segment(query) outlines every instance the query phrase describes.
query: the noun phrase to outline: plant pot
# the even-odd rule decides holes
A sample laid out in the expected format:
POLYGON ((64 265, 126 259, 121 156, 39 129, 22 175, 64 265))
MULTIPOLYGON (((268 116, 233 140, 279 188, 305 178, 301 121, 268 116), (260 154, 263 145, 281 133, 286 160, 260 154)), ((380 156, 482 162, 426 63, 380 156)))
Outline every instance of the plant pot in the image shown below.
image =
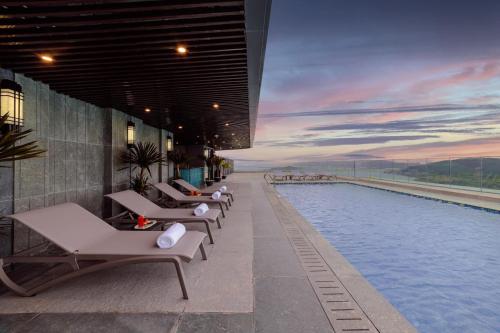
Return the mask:
POLYGON ((221 181, 221 177, 215 177, 214 181, 215 179, 215 182, 220 182, 221 181))
POLYGON ((214 181, 210 179, 205 179, 205 183, 207 187, 213 185, 214 181))

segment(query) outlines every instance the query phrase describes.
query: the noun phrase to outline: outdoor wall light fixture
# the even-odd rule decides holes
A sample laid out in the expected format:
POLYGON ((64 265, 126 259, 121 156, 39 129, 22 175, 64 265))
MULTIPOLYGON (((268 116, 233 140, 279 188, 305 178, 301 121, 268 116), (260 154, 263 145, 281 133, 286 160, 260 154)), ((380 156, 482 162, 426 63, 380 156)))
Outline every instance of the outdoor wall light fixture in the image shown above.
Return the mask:
POLYGON ((219 109, 219 107, 220 107, 218 103, 215 103, 211 106, 215 109, 219 109))
POLYGON ((135 142, 135 123, 131 121, 128 121, 127 124, 127 145, 129 148, 133 146, 135 142))
POLYGON ((54 62, 54 58, 51 56, 47 54, 40 54, 39 57, 41 60, 47 63, 52 63, 54 62))
POLYGON ((148 113, 152 110, 149 108, 145 108, 144 111, 148 113))
POLYGON ((182 124, 181 126, 180 124, 178 127, 179 130, 182 130, 183 128, 182 124))
POLYGON ((229 123, 225 123, 226 128, 228 125, 229 127, 229 123))
POLYGON ((17 83, 13 81, 7 80, 2 80, 0 83, 0 116, 4 116, 8 113, 8 117, 5 124, 16 126, 22 126, 24 121, 23 106, 23 97, 22 87, 17 83))
POLYGON ((184 46, 178 45, 180 46, 177 46, 176 50, 178 54, 184 55, 187 54, 187 48, 184 46))
POLYGON ((171 136, 167 136, 166 143, 166 148, 167 152, 169 152, 173 151, 173 138, 171 136))

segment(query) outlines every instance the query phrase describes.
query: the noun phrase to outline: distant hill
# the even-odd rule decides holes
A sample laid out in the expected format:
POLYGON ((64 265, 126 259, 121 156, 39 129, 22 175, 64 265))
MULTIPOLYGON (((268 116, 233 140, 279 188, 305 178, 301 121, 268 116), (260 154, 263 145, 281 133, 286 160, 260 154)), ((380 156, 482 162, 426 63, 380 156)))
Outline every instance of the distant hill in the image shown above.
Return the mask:
POLYGON ((477 187, 483 186, 485 188, 496 189, 500 189, 500 158, 478 158, 463 158, 461 159, 445 160, 425 164, 409 165, 401 160, 397 161, 387 160, 356 160, 355 164, 353 160, 339 161, 303 162, 297 163, 292 166, 280 167, 273 168, 269 171, 277 173, 321 173, 343 175, 351 176, 354 165, 356 168, 356 175, 359 177, 370 177, 375 174, 388 176, 392 174, 407 177, 415 181, 464 186, 477 187))
POLYGON ((285 167, 274 167, 269 170, 270 172, 274 172, 291 173, 296 172, 301 170, 301 168, 300 167, 292 166, 287 166, 285 167))
POLYGON ((457 159, 435 162, 422 165, 416 165, 410 166, 400 169, 398 173, 412 178, 417 181, 477 187, 481 186, 494 189, 500 189, 500 158, 482 158, 482 162, 480 158, 466 158, 462 159, 457 159))

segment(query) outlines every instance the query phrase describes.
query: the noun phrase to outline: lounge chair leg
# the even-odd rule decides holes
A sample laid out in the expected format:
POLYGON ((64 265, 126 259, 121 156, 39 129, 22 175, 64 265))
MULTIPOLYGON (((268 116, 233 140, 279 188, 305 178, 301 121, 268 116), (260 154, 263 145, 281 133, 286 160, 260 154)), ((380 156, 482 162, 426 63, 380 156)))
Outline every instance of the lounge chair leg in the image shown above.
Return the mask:
POLYGON ((220 229, 222 228, 219 217, 217 217, 216 220, 219 230, 220 229))
POLYGON ((24 288, 12 281, 4 270, 3 266, 5 265, 3 259, 0 258, 0 281, 4 283, 7 288, 19 295, 22 296, 28 297, 29 296, 33 296, 33 295, 29 293, 27 289, 24 288))
POLYGON ((181 263, 179 259, 176 259, 173 261, 176 269, 180 285, 182 290, 183 296, 184 299, 188 299, 188 296, 185 284, 184 278, 184 274, 183 269, 181 263))
POLYGON ((203 221, 204 225, 205 224, 207 232, 210 242, 210 244, 214 244, 214 242, 210 227, 209 223, 207 221, 203 221))
POLYGON ((225 203, 226 209, 227 210, 229 210, 229 207, 227 202, 225 203))
POLYGON ((225 214, 223 207, 222 202, 219 202, 220 210, 221 208, 222 216, 225 218, 226 217, 225 214))
POLYGON ((234 202, 234 199, 233 194, 230 193, 229 196, 232 202, 234 202))
POLYGON ((205 249, 203 243, 200 243, 199 250, 200 248, 200 252, 202 256, 203 261, 204 260, 207 260, 207 257, 205 249))

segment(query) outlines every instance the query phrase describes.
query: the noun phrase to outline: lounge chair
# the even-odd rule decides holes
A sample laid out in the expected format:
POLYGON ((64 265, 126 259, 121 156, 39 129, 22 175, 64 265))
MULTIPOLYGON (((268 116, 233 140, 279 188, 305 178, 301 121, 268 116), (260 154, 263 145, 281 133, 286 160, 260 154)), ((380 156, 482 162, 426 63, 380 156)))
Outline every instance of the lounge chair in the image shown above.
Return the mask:
POLYGON ((157 183, 153 185, 161 192, 171 198, 178 203, 181 204, 189 203, 190 204, 204 203, 209 204, 218 204, 221 210, 223 217, 225 217, 224 209, 223 208, 223 203, 228 211, 229 208, 228 203, 228 197, 221 196, 221 198, 215 200, 210 197, 212 196, 186 196, 181 192, 166 183, 157 183))
MULTIPOLYGON (((183 179, 177 179, 173 181, 185 189, 193 192, 195 191, 200 193, 205 196, 210 196, 213 192, 203 191, 192 185, 183 179)), ((234 201, 234 191, 228 189, 227 191, 221 193, 224 195, 228 196, 230 200, 228 200, 228 201, 231 206, 231 201, 235 202, 234 201)))
POLYGON ((207 234, 196 231, 187 231, 175 246, 169 249, 161 249, 155 246, 155 241, 162 231, 119 231, 86 210, 74 203, 66 203, 50 207, 34 210, 9 216, 9 218, 16 220, 45 237, 66 251, 67 255, 59 256, 16 256, 0 258, 0 280, 11 290, 21 296, 32 296, 54 285, 85 274, 117 266, 129 264, 157 262, 172 262, 175 266, 184 298, 188 298, 181 261, 190 262, 199 248, 203 259, 206 260, 206 254, 202 243, 207 234), (4 270, 4 266, 11 263, 65 263, 72 267, 73 271, 33 287, 27 289, 10 279, 4 270), (80 267, 81 262, 89 262, 90 266, 80 267))
POLYGON ((104 196, 111 199, 119 204, 129 211, 137 215, 141 215, 149 219, 154 219, 160 222, 165 223, 179 222, 182 223, 201 223, 205 224, 207 233, 211 244, 215 243, 214 242, 210 227, 210 223, 217 223, 219 228, 221 228, 219 217, 221 211, 217 209, 211 209, 202 216, 195 216, 192 209, 173 209, 163 208, 157 205, 143 196, 131 190, 125 190, 127 191, 118 192, 106 195, 104 196))

